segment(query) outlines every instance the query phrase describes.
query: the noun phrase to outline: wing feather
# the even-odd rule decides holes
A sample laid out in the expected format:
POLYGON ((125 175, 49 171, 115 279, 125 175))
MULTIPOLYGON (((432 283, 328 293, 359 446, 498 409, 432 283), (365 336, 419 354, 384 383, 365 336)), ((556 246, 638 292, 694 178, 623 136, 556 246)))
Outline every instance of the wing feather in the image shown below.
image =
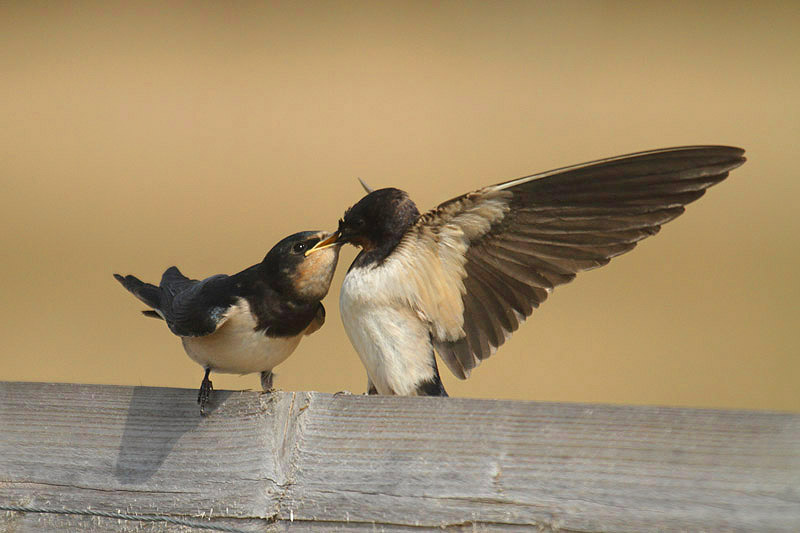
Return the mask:
POLYGON ((408 302, 428 324, 438 353, 456 376, 463 379, 483 359, 490 357, 549 294, 556 286, 572 281, 578 272, 605 265, 614 257, 633 249, 639 241, 657 233, 662 225, 683 213, 685 205, 694 201, 745 161, 742 149, 720 146, 697 146, 638 153, 552 171, 495 185, 449 200, 422 216, 404 237, 391 259, 411 280, 408 302))
POLYGON ((230 277, 222 274, 213 276, 200 281, 187 278, 174 266, 164 272, 160 286, 164 299, 162 310, 166 322, 174 334, 185 337, 197 337, 211 334, 228 319, 226 313, 235 299, 228 289, 230 277))
POLYGON ((532 301, 538 305, 535 289, 505 274, 502 269, 492 268, 478 256, 468 262, 469 270, 480 272, 482 276, 495 294, 503 300, 504 311, 508 317, 508 324, 507 329, 514 331, 518 326, 518 315, 532 312, 532 301))
POLYGON ((466 270, 467 275, 465 284, 468 292, 475 295, 482 304, 491 325, 488 332, 492 345, 498 346, 504 342, 508 331, 515 329, 512 324, 515 320, 511 311, 510 304, 504 300, 492 285, 491 278, 474 265, 468 262, 466 270))

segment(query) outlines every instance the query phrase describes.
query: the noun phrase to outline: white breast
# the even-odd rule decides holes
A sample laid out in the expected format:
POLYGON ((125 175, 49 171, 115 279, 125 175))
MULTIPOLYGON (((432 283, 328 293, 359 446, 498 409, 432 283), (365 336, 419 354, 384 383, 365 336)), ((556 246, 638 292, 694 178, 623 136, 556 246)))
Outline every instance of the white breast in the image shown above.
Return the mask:
POLYGON ((181 337, 188 356, 204 367, 211 368, 214 372, 244 374, 271 370, 291 355, 301 340, 303 333, 293 337, 267 337, 263 330, 255 331, 256 323, 246 300, 241 299, 226 314, 226 318, 213 334, 201 337, 181 337))
POLYGON ((340 294, 340 311, 345 331, 365 367, 370 380, 380 394, 413 395, 419 383, 433 376, 432 351, 428 327, 402 293, 402 287, 381 267, 373 268, 354 268, 345 277, 340 294))

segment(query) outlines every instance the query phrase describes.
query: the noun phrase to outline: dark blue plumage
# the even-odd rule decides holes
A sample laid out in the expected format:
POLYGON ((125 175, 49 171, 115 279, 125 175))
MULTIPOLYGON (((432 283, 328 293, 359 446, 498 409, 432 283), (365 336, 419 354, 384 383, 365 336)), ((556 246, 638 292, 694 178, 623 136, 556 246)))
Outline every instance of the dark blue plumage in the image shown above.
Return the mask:
POLYGON ((114 277, 129 291, 152 309, 143 311, 144 315, 162 318, 173 333, 181 338, 188 355, 206 369, 199 399, 202 410, 212 387, 207 375, 212 371, 243 374, 260 371, 265 390, 271 388, 273 368, 293 352, 303 335, 312 333, 323 325, 325 314, 321 301, 328 291, 338 258, 339 246, 332 246, 313 254, 306 253, 329 234, 309 231, 295 234, 284 239, 274 246, 261 262, 233 275, 218 274, 201 280, 189 279, 174 265, 165 271, 158 286, 144 282, 132 275, 114 277))

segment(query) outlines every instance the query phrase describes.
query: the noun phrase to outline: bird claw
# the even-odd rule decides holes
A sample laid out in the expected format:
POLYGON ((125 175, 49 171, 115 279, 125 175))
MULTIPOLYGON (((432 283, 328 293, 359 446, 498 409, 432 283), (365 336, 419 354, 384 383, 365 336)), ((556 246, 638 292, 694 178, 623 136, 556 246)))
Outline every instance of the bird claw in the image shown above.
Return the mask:
POLYGON ((198 393, 198 397, 197 401, 200 407, 201 416, 206 416, 206 406, 213 390, 213 385, 211 381, 208 376, 211 371, 207 370, 198 393))

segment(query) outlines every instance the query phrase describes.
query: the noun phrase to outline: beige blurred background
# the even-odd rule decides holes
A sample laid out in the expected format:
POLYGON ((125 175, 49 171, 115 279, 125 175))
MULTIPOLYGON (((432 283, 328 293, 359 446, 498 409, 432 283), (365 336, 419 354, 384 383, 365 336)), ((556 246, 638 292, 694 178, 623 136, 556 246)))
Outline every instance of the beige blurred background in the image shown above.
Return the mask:
MULTIPOLYGON (((3 253, 0 268, 0 379, 197 387, 203 375, 163 324, 140 315, 143 306, 113 281, 112 272, 132 273, 152 282, 172 263, 193 277, 235 272, 258 261, 277 240, 298 230, 333 228, 344 209, 362 197, 358 176, 376 187, 395 186, 408 190, 421 209, 480 186, 552 168, 645 149, 700 143, 734 144, 748 149, 749 162, 638 249, 558 290, 493 358, 462 383, 442 369, 450 395, 512 399, 800 410, 798 153, 800 136, 800 4, 719 2, 278 3, 16 3, 0 6, 0 241, 3 253)), ((338 312, 338 286, 356 251, 345 249, 327 304, 329 322, 276 371, 282 389, 364 392, 365 375, 343 332, 338 312)), ((215 388, 259 388, 257 376, 214 375, 215 388)))

